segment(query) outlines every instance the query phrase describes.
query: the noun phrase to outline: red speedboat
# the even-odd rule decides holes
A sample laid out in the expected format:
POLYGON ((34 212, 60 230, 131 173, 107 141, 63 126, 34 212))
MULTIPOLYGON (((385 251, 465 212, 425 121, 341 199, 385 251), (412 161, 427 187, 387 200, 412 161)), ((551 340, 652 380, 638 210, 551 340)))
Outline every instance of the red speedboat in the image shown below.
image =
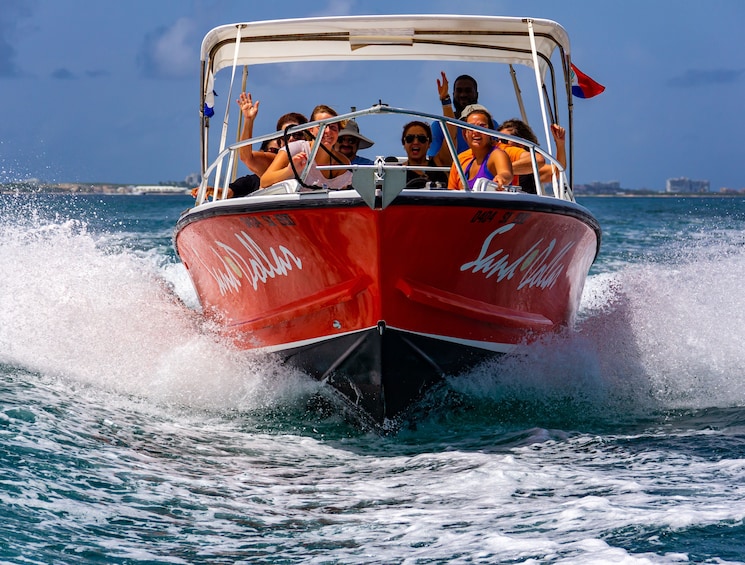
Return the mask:
MULTIPOLYGON (((574 201, 569 177, 550 152, 533 145, 528 148, 559 169, 550 186, 539 186, 538 194, 496 190, 493 182, 482 180, 470 191, 405 188, 405 167, 378 157, 373 165, 355 165, 352 187, 342 190, 306 190, 301 179, 285 181, 241 198, 221 198, 222 188, 232 181, 237 148, 280 134, 272 132, 222 149, 215 161, 207 168, 206 133, 203 137, 203 180, 196 204, 182 215, 175 230, 175 247, 190 275, 206 315, 214 317, 239 347, 273 354, 334 387, 350 405, 378 425, 402 415, 435 381, 461 372, 484 359, 509 352, 519 344, 573 324, 586 278, 600 245, 600 227, 590 212, 574 201), (216 199, 206 199, 207 186, 215 187, 216 199)), ((544 77, 556 78, 565 96, 570 98, 569 44, 563 29, 555 22, 514 18, 424 15, 420 16, 368 16, 259 22, 220 27, 208 33, 203 44, 203 99, 213 87, 213 74, 223 67, 313 58, 347 60, 456 59, 527 65, 537 71, 540 92, 557 91, 555 84, 544 89, 544 77), (553 52, 558 52, 559 69, 550 63, 553 52)), ((336 117, 333 121, 391 116, 466 124, 431 114, 379 105, 336 117)), ((555 99, 545 99, 542 112, 545 124, 561 113, 555 99)), ((570 126, 571 103, 564 108, 570 126)))

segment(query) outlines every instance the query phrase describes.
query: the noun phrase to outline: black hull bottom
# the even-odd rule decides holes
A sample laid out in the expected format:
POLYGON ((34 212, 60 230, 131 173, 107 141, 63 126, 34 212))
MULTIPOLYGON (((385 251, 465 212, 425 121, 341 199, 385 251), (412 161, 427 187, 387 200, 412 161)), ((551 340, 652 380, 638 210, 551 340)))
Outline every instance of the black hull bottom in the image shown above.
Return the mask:
POLYGON ((328 340, 320 343, 284 351, 279 355, 287 363, 334 387, 356 410, 361 411, 364 419, 380 425, 401 415, 414 403, 421 398, 426 390, 449 374, 456 374, 498 354, 483 350, 386 328, 380 328, 328 340))

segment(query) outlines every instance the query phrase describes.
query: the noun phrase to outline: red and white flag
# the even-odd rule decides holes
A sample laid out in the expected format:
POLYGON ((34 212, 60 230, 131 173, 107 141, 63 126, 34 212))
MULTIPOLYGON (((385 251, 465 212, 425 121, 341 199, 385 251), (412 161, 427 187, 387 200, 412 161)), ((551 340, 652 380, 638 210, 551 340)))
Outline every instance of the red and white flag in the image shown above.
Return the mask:
POLYGON ((599 95, 605 90, 604 86, 598 83, 583 73, 573 64, 571 64, 572 74, 572 94, 577 97, 582 98, 590 98, 599 95))

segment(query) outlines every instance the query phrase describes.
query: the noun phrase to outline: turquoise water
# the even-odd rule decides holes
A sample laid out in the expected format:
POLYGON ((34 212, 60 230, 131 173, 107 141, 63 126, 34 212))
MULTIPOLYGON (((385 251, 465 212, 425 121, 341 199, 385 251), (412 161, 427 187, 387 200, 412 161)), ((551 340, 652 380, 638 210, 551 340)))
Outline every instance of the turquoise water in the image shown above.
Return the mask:
POLYGON ((684 563, 745 563, 745 297, 745 198, 587 198, 579 201, 595 213, 605 231, 601 255, 591 271, 576 329, 528 348, 531 355, 481 367, 433 391, 421 406, 418 426, 387 437, 364 433, 346 421, 322 386, 267 359, 232 350, 199 315, 196 297, 170 243, 174 221, 192 199, 180 196, 0 196, 0 563, 684 563))

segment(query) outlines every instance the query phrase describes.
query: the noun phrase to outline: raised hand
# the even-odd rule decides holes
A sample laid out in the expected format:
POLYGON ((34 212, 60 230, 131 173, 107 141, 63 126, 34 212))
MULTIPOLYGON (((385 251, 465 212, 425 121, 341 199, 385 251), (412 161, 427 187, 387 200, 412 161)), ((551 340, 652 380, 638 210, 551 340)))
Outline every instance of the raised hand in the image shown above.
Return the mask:
POLYGON ((257 115, 260 102, 257 100, 254 104, 250 93, 242 92, 236 102, 240 107, 244 117, 248 121, 253 121, 257 115))
POLYGON ((438 95, 441 100, 447 98, 449 95, 449 84, 445 72, 441 70, 441 76, 442 80, 438 79, 437 80, 438 95))
POLYGON ((566 132, 565 128, 557 124, 552 124, 550 128, 552 135, 557 142, 563 142, 565 139, 566 132))

